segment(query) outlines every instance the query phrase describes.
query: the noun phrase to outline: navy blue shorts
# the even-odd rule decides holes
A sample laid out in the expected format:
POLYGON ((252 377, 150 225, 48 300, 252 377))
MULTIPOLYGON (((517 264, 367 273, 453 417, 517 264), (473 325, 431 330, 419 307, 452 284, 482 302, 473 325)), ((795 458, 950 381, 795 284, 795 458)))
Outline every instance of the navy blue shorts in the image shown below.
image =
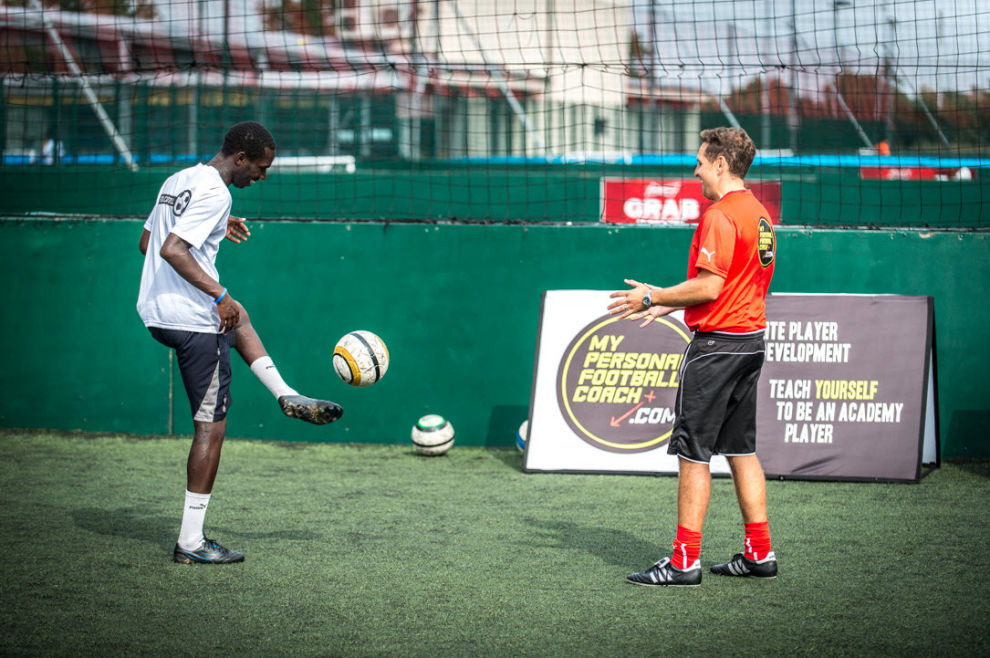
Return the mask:
POLYGON ((697 332, 687 348, 681 368, 675 406, 675 422, 667 452, 694 462, 709 463, 712 455, 739 456, 756 454, 756 416, 758 383, 765 355, 764 332, 741 335, 712 332, 697 332))
POLYGON ((194 421, 217 422, 224 419, 231 404, 230 392, 231 372, 230 350, 235 343, 234 333, 222 334, 204 333, 149 327, 152 336, 160 343, 175 350, 178 365, 189 400, 194 421))

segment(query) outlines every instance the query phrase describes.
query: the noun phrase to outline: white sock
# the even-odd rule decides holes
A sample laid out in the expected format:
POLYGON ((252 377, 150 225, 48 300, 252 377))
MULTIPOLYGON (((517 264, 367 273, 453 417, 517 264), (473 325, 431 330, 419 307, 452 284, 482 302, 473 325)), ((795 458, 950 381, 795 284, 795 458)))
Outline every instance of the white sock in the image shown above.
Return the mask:
POLYGON ((254 361, 250 366, 251 370, 276 398, 286 395, 298 395, 297 391, 288 386, 284 381, 279 373, 272 360, 269 356, 263 356, 254 361))
POLYGON ((185 494, 185 505, 178 543, 180 547, 186 550, 197 549, 204 540, 203 528, 206 511, 211 496, 210 494, 194 493, 187 490, 185 494))

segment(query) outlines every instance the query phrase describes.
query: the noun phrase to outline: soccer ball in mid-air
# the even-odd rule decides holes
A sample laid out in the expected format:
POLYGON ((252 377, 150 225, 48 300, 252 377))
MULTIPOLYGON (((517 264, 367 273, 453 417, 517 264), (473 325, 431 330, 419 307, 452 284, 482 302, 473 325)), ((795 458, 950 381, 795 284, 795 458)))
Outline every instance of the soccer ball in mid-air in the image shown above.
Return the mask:
POLYGON ((520 452, 524 452, 527 439, 528 429, 528 419, 522 423, 518 429, 515 441, 515 445, 520 452))
POLYGON ((385 374, 389 365, 389 353, 382 339, 372 332, 364 330, 358 330, 347 333, 336 344, 333 352, 332 361, 335 372, 345 383, 359 387, 369 386, 380 380, 385 374))
POLYGON ((434 456, 443 454, 451 448, 454 442, 454 428, 446 419, 437 414, 429 414, 420 418, 412 429, 411 438, 417 452, 423 455, 434 456))

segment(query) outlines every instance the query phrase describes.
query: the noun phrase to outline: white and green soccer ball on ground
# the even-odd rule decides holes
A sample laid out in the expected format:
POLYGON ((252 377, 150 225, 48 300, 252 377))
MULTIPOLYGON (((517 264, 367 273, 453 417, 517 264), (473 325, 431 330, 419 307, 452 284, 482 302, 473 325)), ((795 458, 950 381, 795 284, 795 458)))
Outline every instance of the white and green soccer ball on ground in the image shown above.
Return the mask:
POLYGON ((429 414, 421 417, 412 428, 411 438, 417 452, 423 455, 434 456, 445 454, 454 444, 454 428, 443 416, 436 414, 429 414))
POLYGON ((347 384, 358 387, 370 386, 380 380, 385 374, 389 365, 389 354, 387 348, 381 338, 372 332, 363 329, 346 333, 336 344, 333 352, 332 361, 335 372, 347 384))

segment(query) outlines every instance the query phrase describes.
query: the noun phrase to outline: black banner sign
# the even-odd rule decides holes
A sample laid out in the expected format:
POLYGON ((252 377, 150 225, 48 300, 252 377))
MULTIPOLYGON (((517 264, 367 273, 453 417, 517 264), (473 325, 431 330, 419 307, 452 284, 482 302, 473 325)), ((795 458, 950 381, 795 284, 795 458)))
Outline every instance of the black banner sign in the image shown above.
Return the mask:
MULTIPOLYGON (((766 356, 759 387, 757 452, 768 476, 809 479, 917 481, 923 463, 937 463, 937 405, 934 392, 934 324, 930 297, 846 295, 770 295, 767 308, 766 356)), ((677 473, 677 459, 665 453, 674 420, 674 403, 683 353, 691 337, 678 312, 641 329, 637 323, 613 318, 604 309, 609 297, 603 291, 549 291, 544 298, 524 470, 587 472, 677 473)), ((723 457, 712 460, 712 473, 728 472, 723 457)))
POLYGON ((760 404, 758 412, 758 454, 768 475, 845 479, 916 480, 920 477, 926 413, 936 416, 936 408, 928 409, 933 335, 933 314, 931 297, 831 295, 770 295, 767 308, 766 358, 760 382, 760 404))

